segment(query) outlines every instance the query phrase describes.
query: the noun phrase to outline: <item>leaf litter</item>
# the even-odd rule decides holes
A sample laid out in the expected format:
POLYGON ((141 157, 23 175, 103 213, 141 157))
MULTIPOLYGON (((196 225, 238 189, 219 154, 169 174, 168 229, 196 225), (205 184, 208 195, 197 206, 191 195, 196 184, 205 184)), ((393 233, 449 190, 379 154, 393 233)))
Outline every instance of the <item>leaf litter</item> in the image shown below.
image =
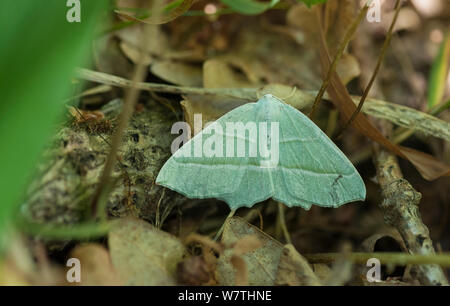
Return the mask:
MULTIPOLYGON (((329 0, 323 11, 325 19, 322 39, 317 40, 318 28, 313 10, 302 4, 295 4, 284 12, 270 11, 260 16, 251 17, 234 14, 219 16, 179 17, 190 10, 201 10, 206 1, 182 1, 178 8, 155 18, 131 14, 118 9, 118 21, 135 23, 106 35, 95 45, 94 68, 115 87, 121 82, 108 75, 131 79, 133 66, 142 58, 148 67, 147 83, 167 83, 174 92, 153 94, 161 101, 168 101, 171 112, 175 111, 193 127, 193 114, 202 114, 203 123, 212 121, 236 107, 269 93, 279 97, 300 110, 308 110, 322 81, 322 77, 357 11, 350 0, 329 0), (158 34, 158 44, 141 45, 139 39, 141 28, 138 23, 160 24, 171 20, 158 34), (193 91, 178 91, 179 97, 172 97, 180 87, 193 87, 193 91), (218 90, 219 94, 204 94, 208 90, 218 90)), ((350 208, 331 210, 313 208, 310 212, 286 211, 286 221, 294 242, 284 245, 273 220, 277 215, 269 201, 253 209, 244 209, 240 216, 251 216, 257 209, 264 223, 259 229, 242 218, 234 217, 226 221, 221 242, 213 241, 210 236, 223 220, 223 215, 219 213, 223 203, 211 200, 206 200, 197 205, 203 205, 214 212, 201 219, 204 225, 194 226, 196 233, 181 237, 180 233, 188 226, 189 221, 198 222, 198 218, 189 215, 189 208, 181 207, 178 213, 173 212, 160 230, 151 224, 153 220, 126 218, 115 220, 108 236, 107 246, 101 243, 78 244, 66 254, 84 261, 82 285, 285 285, 358 284, 371 285, 358 275, 343 253, 341 258, 335 259, 335 265, 309 262, 303 254, 313 251, 331 252, 341 250, 340 246, 348 242, 365 247, 365 252, 379 251, 377 244, 393 237, 401 247, 399 251, 405 251, 401 238, 394 234, 372 235, 385 229, 381 215, 372 205, 360 209, 350 208)), ((355 82, 367 67, 355 51, 356 44, 346 49, 331 79, 325 104, 319 110, 317 124, 323 129, 329 121, 328 113, 337 108, 344 123, 356 108, 349 91, 355 89, 355 82)), ((341 141, 345 151, 366 143, 360 134, 379 143, 412 163, 424 178, 432 180, 449 174, 450 168, 430 155, 395 144, 381 134, 365 116, 360 113, 352 124, 355 129, 345 133, 349 140, 341 141)), ((45 261, 37 266, 18 267, 10 263, 15 261, 10 257, 0 265, 9 279, 21 284, 39 284, 29 274, 47 274, 49 283, 58 283, 64 274, 63 270, 45 268, 45 261)), ((440 190, 425 182, 406 166, 406 171, 414 182, 431 192, 426 204, 441 203, 440 190)), ((418 20, 404 9, 403 22, 397 30, 406 31, 405 38, 413 41, 418 20)), ((446 220, 435 220, 434 214, 426 210, 423 215, 433 221, 431 229, 440 228, 444 239, 446 220)), ((373 204, 380 201, 376 185, 368 180, 368 203, 373 204)), ((403 278, 382 280, 383 285, 403 285, 415 282, 406 273, 403 278)), ((443 133, 438 129, 428 130, 428 134, 439 133, 439 138, 445 139, 446 122, 442 120, 443 133)), ((93 94, 101 100, 105 100, 118 92, 110 91, 93 94)), ((375 115, 378 102, 368 99, 367 103, 375 102, 362 110, 371 109, 375 115)), ((138 1, 118 1, 118 6, 134 6, 138 1)), ((365 178, 373 175, 365 162, 363 168, 365 178)), ((438 97, 443 98, 445 85, 435 84, 439 89, 438 97)), ((30 256, 26 246, 17 251, 24 257, 30 256)), ((421 134, 414 140, 429 143, 421 134)), ((390 79, 406 77, 399 72, 390 79)), ((445 62, 445 57, 440 55, 436 62, 445 62)), ((83 104, 89 105, 87 97, 81 97, 83 104)), ((440 212, 445 211, 442 206, 436 207, 440 212)), ((87 114, 94 109, 80 111, 87 114)), ((410 122, 406 127, 415 128, 410 122)), ((439 119, 433 117, 425 122, 439 119)), ((379 43, 375 38, 370 43, 379 43)), ((432 151, 437 156, 443 153, 432 151)), ((391 246, 384 251, 393 251, 391 246)), ((437 103, 432 96, 432 104, 437 103)))

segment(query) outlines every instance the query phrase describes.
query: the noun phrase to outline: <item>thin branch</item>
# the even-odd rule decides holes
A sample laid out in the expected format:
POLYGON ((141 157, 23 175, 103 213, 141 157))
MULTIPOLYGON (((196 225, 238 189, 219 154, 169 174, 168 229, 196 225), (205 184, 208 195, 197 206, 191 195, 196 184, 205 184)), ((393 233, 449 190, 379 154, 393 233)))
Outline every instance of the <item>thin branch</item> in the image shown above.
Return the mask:
POLYGON ((284 236, 285 241, 289 244, 292 244, 292 240, 291 239, 290 234, 287 227, 285 217, 285 205, 279 202, 277 203, 278 207, 278 221, 284 236))
POLYGON ((258 97, 256 96, 257 88, 210 88, 188 87, 184 87, 155 83, 138 82, 134 83, 127 79, 109 74, 95 71, 83 68, 78 68, 76 71, 79 78, 94 82, 125 88, 129 88, 133 87, 142 90, 152 92, 158 92, 174 94, 189 94, 206 95, 204 94, 227 96, 234 98, 243 99, 250 101, 253 101, 258 97))
MULTIPOLYGON (((450 254, 425 255, 402 253, 391 253, 387 252, 371 253, 359 253, 349 253, 346 258, 356 264, 361 264, 366 265, 367 261, 372 258, 377 258, 383 265, 390 264, 402 266, 411 265, 422 265, 431 264, 438 265, 442 267, 450 268, 450 254)), ((335 262, 343 254, 339 253, 318 253, 316 254, 310 254, 302 255, 311 263, 326 263, 326 264, 335 262)))
MULTIPOLYGON (((324 79, 321 87, 316 97, 309 115, 310 118, 313 118, 316 110, 329 84, 331 78, 336 69, 337 64, 341 57, 342 57, 343 53, 349 42, 353 36, 361 21, 366 14, 369 7, 367 2, 366 4, 360 12, 347 31, 344 38, 340 44, 338 49, 324 79)), ((320 15, 319 9, 316 9, 317 17, 320 24, 320 15)))
POLYGON ((385 40, 374 71, 368 84, 365 89, 365 90, 357 107, 350 118, 342 127, 337 134, 336 138, 340 136, 345 129, 349 126, 360 112, 368 95, 378 73, 380 68, 391 40, 393 30, 397 20, 400 11, 401 5, 402 0, 397 0, 395 10, 396 10, 385 40))
MULTIPOLYGON (((429 234, 429 230, 423 222, 420 215, 419 209, 419 205, 421 198, 421 194, 414 189, 408 181, 403 178, 396 156, 375 145, 375 154, 374 159, 377 170, 377 179, 382 192, 383 200, 379 205, 383 212, 384 218, 386 223, 396 228, 402 237, 408 250, 411 254, 430 255, 434 255, 435 251, 429 234)), ((425 285, 449 285, 446 277, 441 267, 431 264, 421 265, 417 267, 419 281, 425 285)), ((390 129, 384 124, 385 130, 390 129)), ((382 124, 387 122, 380 122, 382 124)))
MULTIPOLYGON (((122 141, 123 133, 127 127, 129 121, 132 115, 139 96, 140 90, 134 85, 144 80, 147 72, 147 67, 144 63, 144 56, 142 52, 138 64, 134 67, 133 78, 131 82, 132 86, 129 87, 125 95, 123 107, 118 119, 118 125, 111 139, 111 147, 109 152, 96 190, 91 203, 91 208, 93 215, 105 220, 107 212, 105 207, 107 200, 107 194, 111 186, 111 180, 110 176, 117 162, 117 157, 122 141)), ((148 26, 144 26, 144 30, 142 36, 142 44, 146 45, 150 35, 152 34, 148 26)))
MULTIPOLYGON (((250 102, 256 101, 259 92, 265 92, 265 88, 206 88, 184 87, 154 83, 138 82, 134 84, 129 80, 116 76, 105 73, 79 68, 77 71, 78 77, 90 81, 123 88, 135 87, 139 89, 151 92, 161 92, 181 95, 186 94, 225 96, 250 102)), ((366 114, 378 118, 386 119, 397 125, 407 128, 449 141, 450 141, 450 123, 444 121, 438 118, 414 109, 394 103, 368 98, 369 103, 363 105, 362 111, 366 114)), ((297 89, 292 97, 285 101, 298 109, 305 109, 313 104, 316 92, 305 91, 297 89)), ((352 99, 355 104, 361 99, 355 95, 352 99)))

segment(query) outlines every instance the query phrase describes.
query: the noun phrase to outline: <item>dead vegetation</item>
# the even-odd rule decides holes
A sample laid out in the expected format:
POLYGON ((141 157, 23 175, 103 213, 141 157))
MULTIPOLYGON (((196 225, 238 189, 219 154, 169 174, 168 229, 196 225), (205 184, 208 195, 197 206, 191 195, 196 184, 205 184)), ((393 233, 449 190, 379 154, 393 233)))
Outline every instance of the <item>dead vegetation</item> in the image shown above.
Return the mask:
MULTIPOLYGON (((418 4, 426 1, 403 2, 385 1, 379 23, 368 23, 357 0, 332 0, 311 9, 296 1, 282 1, 279 7, 254 16, 235 14, 205 14, 205 5, 213 5, 220 13, 224 6, 221 2, 186 1, 169 15, 142 18, 116 11, 111 25, 105 25, 94 44, 92 67, 77 69, 77 78, 87 81, 83 93, 74 97, 77 106, 67 110, 67 120, 46 150, 27 193, 27 199, 22 208, 21 224, 24 233, 16 237, 1 268, 0 283, 33 284, 65 284, 66 259, 77 258, 81 261, 82 285, 447 285, 446 269, 450 267, 450 255, 440 254, 450 250, 449 146, 450 132, 448 105, 449 85, 437 105, 427 105, 428 75, 440 44, 448 37, 450 6, 448 2, 438 1, 443 7, 432 14, 418 4), (256 99, 266 93, 272 93, 311 117, 335 142, 355 165, 365 181, 367 192, 366 201, 332 209, 313 206, 310 211, 294 208, 281 208, 273 199, 238 211, 236 217, 226 219, 221 241, 212 239, 225 220, 228 210, 226 204, 215 199, 193 200, 154 184, 157 174, 170 155, 171 143, 176 136, 170 132, 174 122, 186 120, 192 127, 194 114, 202 113, 203 123, 215 120, 235 107, 256 99), (383 265, 380 282, 367 282, 367 259, 378 256, 383 265), (397 10, 398 22, 391 22, 397 10), (387 36, 392 40, 383 49, 387 36), (378 61, 381 69, 373 74, 378 61)), ((146 1, 117 1, 117 7, 137 7, 146 1)))

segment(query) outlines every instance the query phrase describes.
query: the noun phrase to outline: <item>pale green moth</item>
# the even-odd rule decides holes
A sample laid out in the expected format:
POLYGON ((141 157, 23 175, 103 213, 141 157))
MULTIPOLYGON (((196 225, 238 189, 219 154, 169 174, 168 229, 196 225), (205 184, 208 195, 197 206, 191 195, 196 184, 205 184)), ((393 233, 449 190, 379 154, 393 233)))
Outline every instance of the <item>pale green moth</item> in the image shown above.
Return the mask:
POLYGON ((337 207, 346 203, 365 199, 366 191, 363 180, 352 164, 333 142, 305 115, 272 95, 268 94, 255 103, 248 103, 232 110, 204 129, 179 149, 164 165, 157 178, 156 183, 176 191, 190 198, 215 198, 225 201, 233 211, 240 207, 250 207, 259 202, 272 198, 290 207, 299 206, 307 210, 314 204, 325 207, 337 207), (241 153, 245 143, 245 156, 241 153), (251 129, 256 127, 256 133, 251 129))

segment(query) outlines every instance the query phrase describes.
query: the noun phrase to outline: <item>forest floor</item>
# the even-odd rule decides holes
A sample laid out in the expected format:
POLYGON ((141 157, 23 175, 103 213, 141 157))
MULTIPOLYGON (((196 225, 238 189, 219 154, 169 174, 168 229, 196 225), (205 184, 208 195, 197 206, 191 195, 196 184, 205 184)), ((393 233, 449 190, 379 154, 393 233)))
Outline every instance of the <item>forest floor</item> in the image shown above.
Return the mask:
MULTIPOLYGON (((446 1, 407 1, 398 10, 398 18, 391 34, 389 29, 396 12, 395 1, 382 1, 379 23, 365 14, 359 23, 357 17, 362 8, 356 0, 329 0, 326 4, 309 9, 297 1, 282 1, 282 5, 253 16, 231 13, 219 2, 195 1, 186 14, 161 25, 149 25, 115 13, 92 46, 92 65, 79 69, 66 119, 46 150, 22 210, 27 234, 18 236, 8 256, 3 281, 27 284, 68 284, 69 258, 80 260, 83 285, 448 285, 446 275, 450 262, 450 199, 450 181, 441 165, 450 165, 450 113, 447 108, 450 95, 449 63, 450 59, 450 3, 446 1), (312 206, 309 211, 299 207, 289 207, 270 199, 251 207, 238 209, 233 218, 227 218, 230 209, 225 202, 214 199, 191 199, 155 184, 158 173, 170 156, 172 141, 179 135, 170 133, 174 122, 185 121, 193 127, 195 114, 201 114, 203 124, 217 119, 229 111, 248 102, 255 102, 265 93, 276 95, 308 116, 314 107, 312 119, 334 142, 355 166, 363 179, 367 192, 366 199, 334 208, 312 206), (361 112, 347 128, 346 123, 363 95, 382 54, 386 51, 361 112), (341 54, 335 70, 317 107, 314 103, 335 54, 341 54), (370 258, 378 258, 382 264, 379 282, 372 282, 367 274, 373 263, 370 258), (347 47, 340 52, 340 47, 352 25, 358 26, 347 47), (224 223, 224 232, 217 241, 213 238, 224 223), (324 33, 327 47, 320 43, 320 28, 324 33), (348 103, 349 92, 356 104, 348 103), (400 145, 417 150, 404 151, 400 145), (383 49, 387 37, 391 42, 383 49), (330 59, 323 55, 327 48, 330 59), (321 24, 316 18, 320 10, 321 24), (429 154, 424 158, 418 151, 429 154)), ((118 1, 118 7, 132 7, 139 1, 118 1)))

